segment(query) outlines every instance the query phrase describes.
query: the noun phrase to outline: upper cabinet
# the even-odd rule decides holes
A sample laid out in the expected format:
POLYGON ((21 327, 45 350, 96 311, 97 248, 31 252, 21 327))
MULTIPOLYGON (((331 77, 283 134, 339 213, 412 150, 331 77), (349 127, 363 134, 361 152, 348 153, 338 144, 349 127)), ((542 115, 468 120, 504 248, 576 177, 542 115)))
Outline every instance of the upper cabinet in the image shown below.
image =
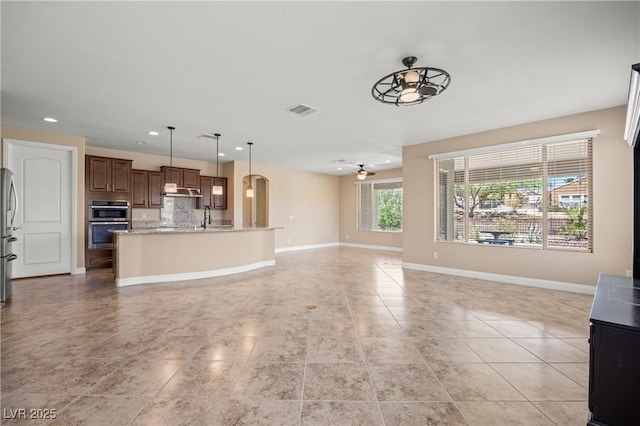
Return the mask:
POLYGON ((196 169, 191 169, 163 166, 162 165, 161 170, 164 179, 164 183, 176 183, 178 187, 191 188, 200 188, 200 171, 196 169))
POLYGON ((86 156, 86 179, 87 191, 94 192, 112 192, 129 193, 131 190, 132 174, 132 160, 119 159, 94 156, 86 156))
POLYGON ((149 208, 161 208, 163 204, 162 194, 163 188, 163 176, 161 171, 132 170, 132 177, 133 182, 132 189, 132 207, 149 208))
POLYGON ((200 176, 200 188, 202 196, 199 200, 200 208, 208 207, 212 209, 217 209, 222 210, 227 209, 227 178, 206 176, 200 176), (223 195, 212 195, 212 186, 223 186, 223 195))
POLYGON ((183 183, 185 188, 200 188, 200 170, 192 169, 183 169, 183 183))

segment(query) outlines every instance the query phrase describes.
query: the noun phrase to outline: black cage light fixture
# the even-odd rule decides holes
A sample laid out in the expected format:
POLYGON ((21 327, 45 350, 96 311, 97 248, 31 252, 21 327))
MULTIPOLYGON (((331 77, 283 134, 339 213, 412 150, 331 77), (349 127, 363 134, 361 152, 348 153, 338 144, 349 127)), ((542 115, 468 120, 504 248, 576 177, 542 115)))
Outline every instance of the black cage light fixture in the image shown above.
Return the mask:
POLYGON ((414 56, 404 57, 402 62, 406 69, 394 72, 382 78, 373 85, 372 90, 372 96, 377 100, 386 104, 393 104, 397 106, 406 106, 420 104, 441 93, 446 90, 451 81, 451 77, 449 73, 439 68, 425 67, 413 67, 417 60, 414 56))

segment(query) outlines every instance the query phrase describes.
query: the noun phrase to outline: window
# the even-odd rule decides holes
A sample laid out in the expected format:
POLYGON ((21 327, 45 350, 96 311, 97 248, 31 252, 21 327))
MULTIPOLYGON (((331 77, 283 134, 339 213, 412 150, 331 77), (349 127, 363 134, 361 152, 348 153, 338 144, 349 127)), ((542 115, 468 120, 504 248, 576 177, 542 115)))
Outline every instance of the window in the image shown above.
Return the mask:
POLYGON ((402 231, 402 182, 399 178, 393 180, 364 182, 362 183, 358 182, 359 203, 358 216, 358 229, 362 230, 383 231, 402 231))
POLYGON ((591 138, 551 143, 523 143, 520 148, 509 143, 507 148, 489 147, 485 150, 471 150, 466 153, 434 155, 437 177, 436 199, 438 222, 436 240, 488 245, 521 246, 546 249, 565 249, 581 251, 591 251, 591 171, 592 165, 591 138))

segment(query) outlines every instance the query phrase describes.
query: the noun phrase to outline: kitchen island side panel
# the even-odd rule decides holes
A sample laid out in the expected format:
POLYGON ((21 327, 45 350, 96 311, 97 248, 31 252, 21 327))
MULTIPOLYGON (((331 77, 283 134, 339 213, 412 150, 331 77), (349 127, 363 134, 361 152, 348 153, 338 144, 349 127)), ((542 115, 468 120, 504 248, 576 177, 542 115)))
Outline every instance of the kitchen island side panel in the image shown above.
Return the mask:
POLYGON ((200 277, 224 275, 271 264, 275 264, 274 229, 242 230, 237 231, 176 233, 168 232, 159 233, 117 234, 117 247, 116 254, 117 258, 116 281, 122 283, 162 282, 200 277))

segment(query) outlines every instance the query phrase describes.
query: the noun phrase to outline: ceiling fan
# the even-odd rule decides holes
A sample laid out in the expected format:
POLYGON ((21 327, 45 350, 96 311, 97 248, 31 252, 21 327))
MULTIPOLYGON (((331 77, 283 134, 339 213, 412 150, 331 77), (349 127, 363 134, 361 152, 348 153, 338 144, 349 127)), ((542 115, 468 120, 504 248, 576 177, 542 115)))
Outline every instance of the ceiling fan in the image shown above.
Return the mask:
POLYGON ((366 179, 366 177, 375 175, 376 174, 375 172, 367 171, 364 168, 364 164, 358 164, 358 165, 360 168, 356 173, 358 180, 362 180, 366 179))

